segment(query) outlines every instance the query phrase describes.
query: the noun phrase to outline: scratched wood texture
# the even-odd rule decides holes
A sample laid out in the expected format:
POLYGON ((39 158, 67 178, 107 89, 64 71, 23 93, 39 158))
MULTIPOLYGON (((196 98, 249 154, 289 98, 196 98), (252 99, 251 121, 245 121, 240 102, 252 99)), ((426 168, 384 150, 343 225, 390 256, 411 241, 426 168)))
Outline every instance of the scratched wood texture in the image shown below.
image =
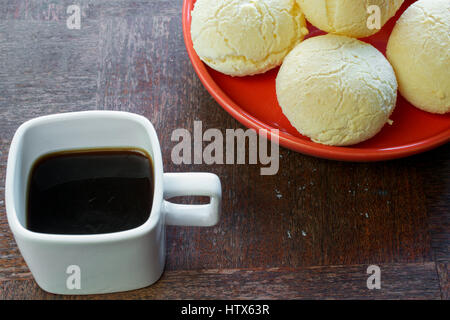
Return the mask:
MULTIPOLYGON (((431 300, 440 299, 440 291, 434 262, 428 263, 394 264, 379 264, 383 272, 382 288, 378 290, 369 290, 361 284, 366 284, 366 265, 310 267, 301 269, 281 268, 229 269, 214 269, 167 271, 155 285, 139 290, 122 293, 90 296, 94 299, 244 299, 397 299, 407 298, 412 299, 427 299, 431 300)), ((0 299, 84 299, 84 296, 65 296, 49 294, 40 289, 33 280, 13 280, 0 283, 0 299)))
POLYGON ((366 164, 329 161, 302 155, 282 148, 280 152, 280 170, 276 176, 260 176, 260 165, 173 165, 170 155, 175 143, 170 140, 173 129, 185 128, 192 132, 194 120, 203 121, 203 130, 210 128, 226 129, 243 128, 210 97, 193 70, 184 47, 181 24, 181 0, 138 1, 120 0, 77 1, 82 10, 81 30, 69 30, 66 26, 66 9, 73 1, 15 0, 0 0, 0 299, 48 299, 71 298, 47 294, 36 286, 18 250, 7 224, 4 202, 4 182, 9 144, 17 127, 26 120, 46 114, 94 109, 125 110, 144 115, 154 124, 161 142, 165 171, 204 171, 218 173, 223 183, 223 211, 220 224, 212 228, 168 227, 166 275, 156 285, 142 290, 106 296, 90 296, 77 298, 141 298, 145 299, 198 298, 332 298, 449 299, 450 169, 450 146, 446 145, 430 152, 400 160, 366 164), (375 292, 366 289, 366 267, 372 264, 382 265, 382 290, 375 292))

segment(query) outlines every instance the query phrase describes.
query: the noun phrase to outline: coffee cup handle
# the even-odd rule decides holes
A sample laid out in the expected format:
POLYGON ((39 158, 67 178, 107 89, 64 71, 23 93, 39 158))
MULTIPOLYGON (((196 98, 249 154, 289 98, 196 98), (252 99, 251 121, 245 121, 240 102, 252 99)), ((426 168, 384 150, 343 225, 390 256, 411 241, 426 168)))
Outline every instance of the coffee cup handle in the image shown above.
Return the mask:
POLYGON ((213 226, 217 224, 219 220, 221 203, 221 182, 217 175, 209 173, 164 173, 163 179, 164 189, 164 199, 168 199, 179 196, 206 196, 210 197, 210 204, 193 205, 175 204, 165 200, 163 202, 163 210, 165 213, 166 224, 176 226, 200 226, 204 227, 213 226))

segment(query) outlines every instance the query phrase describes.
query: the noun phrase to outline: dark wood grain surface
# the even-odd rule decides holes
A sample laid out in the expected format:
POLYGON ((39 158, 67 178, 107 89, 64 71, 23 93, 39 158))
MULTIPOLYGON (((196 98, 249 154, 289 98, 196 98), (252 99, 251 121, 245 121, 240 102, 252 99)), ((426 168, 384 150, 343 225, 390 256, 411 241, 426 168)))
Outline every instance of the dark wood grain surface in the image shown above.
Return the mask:
POLYGON ((183 43, 181 24, 181 0, 138 1, 120 0, 77 1, 82 10, 81 30, 69 30, 66 25, 68 1, 18 0, 0 0, 0 299, 120 298, 169 299, 206 298, 330 298, 449 299, 450 191, 450 145, 410 158, 378 163, 348 163, 324 160, 303 155, 281 148, 280 153, 280 170, 276 176, 260 176, 260 165, 174 165, 170 156, 175 143, 171 141, 172 130, 184 127, 192 132, 194 120, 202 120, 204 129, 217 128, 225 133, 225 129, 244 128, 223 110, 206 92, 192 68, 183 43), (221 178, 223 187, 223 210, 220 224, 211 228, 168 227, 166 273, 158 283, 146 289, 106 296, 66 297, 47 294, 37 287, 19 252, 8 226, 4 204, 4 183, 9 145, 14 132, 22 122, 41 115, 93 109, 124 110, 144 115, 153 123, 159 135, 166 172, 203 171, 216 173, 221 178), (371 291, 366 288, 366 267, 372 264, 380 265, 382 272, 382 290, 371 291))

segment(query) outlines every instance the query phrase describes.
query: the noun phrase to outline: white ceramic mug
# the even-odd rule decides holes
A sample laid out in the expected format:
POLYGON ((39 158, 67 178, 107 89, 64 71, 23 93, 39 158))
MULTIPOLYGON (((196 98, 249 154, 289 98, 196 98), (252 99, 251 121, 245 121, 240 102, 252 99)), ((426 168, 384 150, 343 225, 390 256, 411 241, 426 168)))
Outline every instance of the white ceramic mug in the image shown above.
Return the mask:
POLYGON ((8 222, 20 250, 38 285, 46 291, 59 294, 90 294, 107 293, 131 290, 148 286, 157 281, 163 273, 165 262, 165 225, 196 226, 212 226, 218 223, 221 199, 221 186, 219 178, 215 174, 203 173, 163 173, 161 150, 156 133, 151 123, 144 117, 126 112, 104 111, 88 111, 45 116, 31 120, 21 125, 15 134, 10 149, 7 166, 5 199, 8 222), (152 157, 154 170, 154 185, 153 204, 150 216, 144 224, 134 229, 114 233, 86 235, 63 235, 36 233, 26 229, 27 180, 34 162, 42 155, 59 151, 95 148, 113 148, 126 147, 143 149, 152 157), (183 205, 171 203, 165 200, 177 196, 195 196, 210 196, 210 203, 202 205, 183 205))

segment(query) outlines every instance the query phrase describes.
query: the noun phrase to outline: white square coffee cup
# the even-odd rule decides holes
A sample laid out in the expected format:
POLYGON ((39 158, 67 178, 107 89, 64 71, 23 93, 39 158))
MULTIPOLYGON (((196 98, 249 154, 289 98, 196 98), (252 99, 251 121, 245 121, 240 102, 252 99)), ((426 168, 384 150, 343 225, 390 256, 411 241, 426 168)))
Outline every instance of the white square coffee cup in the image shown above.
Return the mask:
POLYGON ((21 125, 14 135, 8 158, 6 179, 5 198, 8 222, 20 251, 39 286, 47 292, 59 294, 98 294, 132 290, 148 286, 157 281, 163 273, 165 262, 165 225, 196 226, 213 226, 218 222, 221 202, 221 183, 216 175, 208 173, 164 173, 160 147, 157 135, 151 123, 144 117, 131 113, 112 111, 87 111, 52 115, 36 118, 21 125), (154 189, 152 210, 147 221, 142 225, 133 229, 115 233, 84 235, 66 235, 37 233, 26 229, 26 211, 28 179, 33 163, 44 154, 68 150, 111 148, 117 147, 139 148, 146 151, 152 158, 154 170, 154 189), (183 205, 171 203, 165 200, 177 196, 210 196, 210 203, 201 205, 183 205), (79 285, 74 287, 70 282, 73 269, 79 273, 79 285))

